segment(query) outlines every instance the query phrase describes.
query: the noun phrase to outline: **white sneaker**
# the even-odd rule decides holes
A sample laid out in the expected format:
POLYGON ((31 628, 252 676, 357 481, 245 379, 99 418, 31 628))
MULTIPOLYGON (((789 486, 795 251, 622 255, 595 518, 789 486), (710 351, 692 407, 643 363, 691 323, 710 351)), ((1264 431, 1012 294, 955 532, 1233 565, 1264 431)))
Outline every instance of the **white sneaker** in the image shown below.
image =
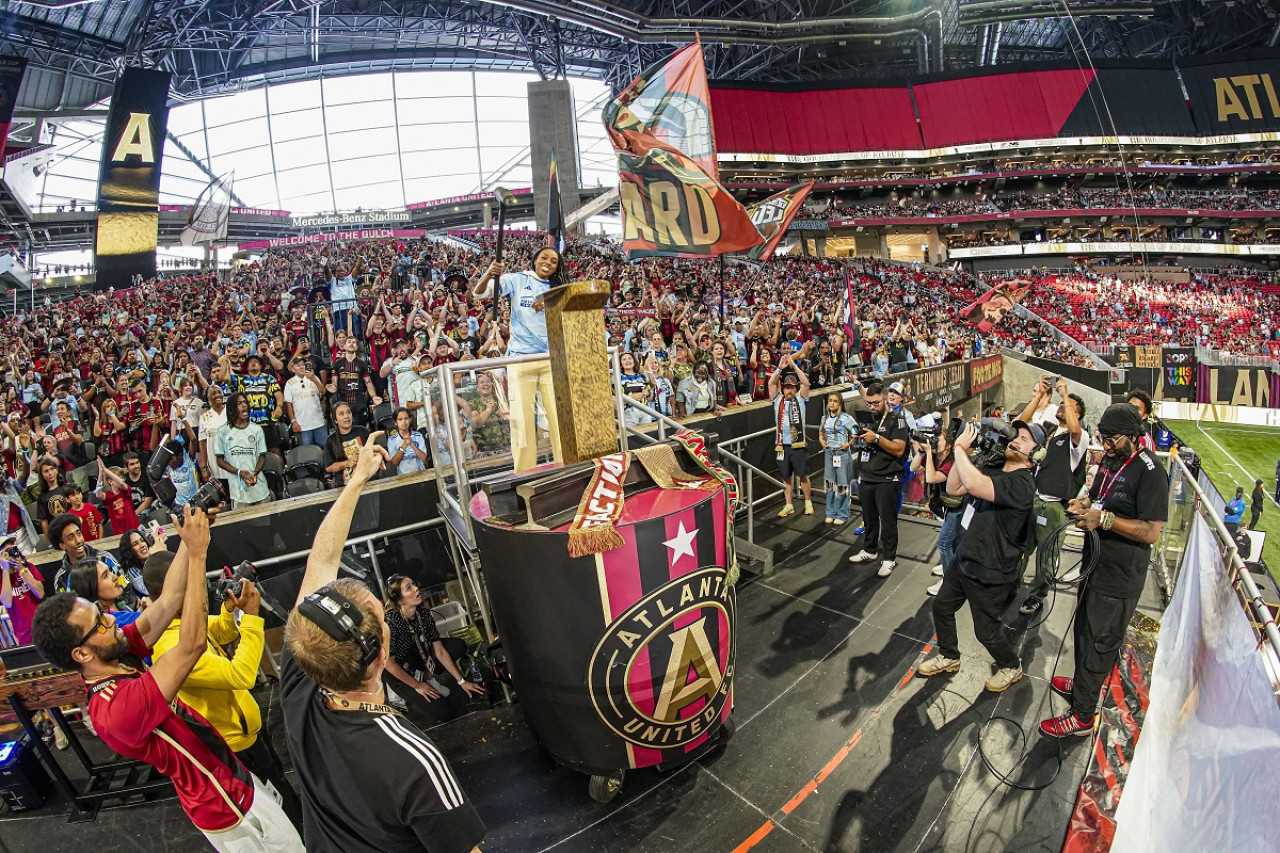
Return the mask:
POLYGON ((938 577, 942 577, 944 573, 943 570, 943 565, 939 564, 934 567, 931 571, 932 576, 938 577))
POLYGON ((870 562, 878 558, 878 554, 869 552, 864 549, 855 554, 849 558, 849 562, 857 564, 870 562))
POLYGON ((55 745, 58 750, 67 750, 69 743, 67 736, 61 727, 54 723, 54 737, 55 745))
POLYGON ((939 592, 943 583, 942 579, 929 586, 926 590, 927 595, 932 596, 936 596, 939 592))
POLYGON ((881 562, 877 575, 882 578, 890 576, 893 571, 896 567, 896 561, 886 560, 881 562))

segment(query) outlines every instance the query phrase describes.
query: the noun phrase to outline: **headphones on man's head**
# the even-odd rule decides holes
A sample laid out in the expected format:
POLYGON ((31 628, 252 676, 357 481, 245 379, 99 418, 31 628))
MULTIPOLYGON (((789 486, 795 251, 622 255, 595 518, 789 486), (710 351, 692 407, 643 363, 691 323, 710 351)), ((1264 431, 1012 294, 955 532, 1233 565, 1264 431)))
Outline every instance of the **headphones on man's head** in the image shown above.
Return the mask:
POLYGON ((305 598, 298 606, 299 611, 318 626, 335 641, 355 640, 361 649, 360 665, 362 670, 377 660, 381 650, 380 643, 370 638, 359 630, 364 618, 358 607, 331 587, 325 586, 305 598))

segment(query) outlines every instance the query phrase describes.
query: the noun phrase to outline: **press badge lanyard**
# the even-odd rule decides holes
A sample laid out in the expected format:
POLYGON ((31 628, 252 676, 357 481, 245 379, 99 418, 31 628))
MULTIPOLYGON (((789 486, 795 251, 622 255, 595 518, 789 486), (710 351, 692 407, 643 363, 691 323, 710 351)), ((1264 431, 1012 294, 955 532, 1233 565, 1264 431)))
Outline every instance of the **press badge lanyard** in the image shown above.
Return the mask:
POLYGON ((1141 448, 1132 454, 1121 467, 1114 472, 1110 477, 1103 476, 1101 480, 1097 500, 1099 507, 1103 505, 1105 499, 1116 483, 1121 473, 1125 471, 1129 465, 1140 453, 1141 448))

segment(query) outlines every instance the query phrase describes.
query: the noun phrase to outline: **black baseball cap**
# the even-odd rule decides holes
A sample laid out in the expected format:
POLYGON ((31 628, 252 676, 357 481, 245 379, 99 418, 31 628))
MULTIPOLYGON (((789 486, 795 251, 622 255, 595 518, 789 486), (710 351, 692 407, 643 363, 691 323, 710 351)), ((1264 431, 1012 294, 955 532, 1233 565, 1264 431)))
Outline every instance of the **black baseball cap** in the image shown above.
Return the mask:
POLYGON ((1098 432, 1108 435, 1141 436, 1147 432, 1137 408, 1125 402, 1111 404, 1105 411, 1099 420, 1097 428, 1098 432))

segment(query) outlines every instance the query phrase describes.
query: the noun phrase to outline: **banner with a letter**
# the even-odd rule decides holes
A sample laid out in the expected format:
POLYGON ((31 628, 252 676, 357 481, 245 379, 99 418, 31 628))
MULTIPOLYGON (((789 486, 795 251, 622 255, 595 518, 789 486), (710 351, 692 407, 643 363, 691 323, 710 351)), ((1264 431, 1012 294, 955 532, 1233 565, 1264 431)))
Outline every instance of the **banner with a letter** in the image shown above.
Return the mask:
POLYGON ((805 183, 793 186, 748 207, 747 210, 752 223, 766 242, 749 250, 745 254, 754 260, 767 262, 773 255, 791 223, 816 182, 811 180, 805 183))
POLYGON ((1199 364, 1196 371, 1195 398, 1197 403, 1216 405, 1236 405, 1263 408, 1280 408, 1280 374, 1273 374, 1268 368, 1241 367, 1199 364))
POLYGON ((167 72, 131 67, 125 69, 115 86, 106 127, 100 171, 97 232, 95 248, 98 289, 129 287, 134 277, 150 278, 156 274, 156 252, 158 235, 158 203, 163 150, 166 137, 170 76, 167 72))
POLYGON ((700 41, 696 41, 646 70, 604 108, 603 121, 617 157, 624 247, 630 259, 649 256, 711 257, 749 249, 764 242, 743 206, 718 182, 708 86, 700 41))
POLYGON ((19 92, 27 65, 26 58, 14 56, 2 56, 0 60, 0 154, 3 153, 19 92))

